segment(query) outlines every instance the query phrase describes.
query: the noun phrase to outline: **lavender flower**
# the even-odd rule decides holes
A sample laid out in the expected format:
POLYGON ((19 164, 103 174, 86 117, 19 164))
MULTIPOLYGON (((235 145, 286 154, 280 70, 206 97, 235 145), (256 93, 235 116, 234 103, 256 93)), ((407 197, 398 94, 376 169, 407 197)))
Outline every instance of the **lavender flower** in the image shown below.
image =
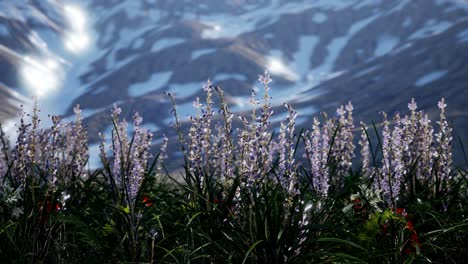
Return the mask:
POLYGON ((438 176, 440 180, 440 186, 441 188, 437 191, 442 191, 444 187, 444 189, 449 191, 449 183, 451 171, 452 159, 452 149, 451 145, 452 137, 452 129, 449 125, 446 119, 445 114, 445 110, 446 106, 444 98, 443 98, 438 102, 438 106, 440 110, 440 119, 437 123, 439 124, 439 130, 435 137, 438 144, 438 152, 435 152, 435 155, 438 161, 438 176))
POLYGON ((122 111, 120 108, 115 105, 112 111, 112 118, 114 125, 112 132, 112 144, 111 149, 113 152, 113 160, 112 175, 117 187, 122 187, 122 181, 124 176, 123 172, 125 171, 128 164, 127 155, 129 152, 129 142, 127 134, 128 124, 125 120, 119 122, 119 117, 122 111))
POLYGON ((12 169, 15 176, 16 174, 15 184, 22 186, 24 190, 26 184, 26 180, 28 173, 28 155, 29 146, 28 137, 28 129, 31 124, 26 124, 24 119, 26 114, 22 109, 19 113, 20 118, 20 122, 18 126, 17 135, 18 133, 17 140, 15 146, 13 150, 13 160, 15 161, 12 169))
POLYGON ((368 137, 366 132, 367 128, 363 122, 361 122, 361 137, 359 141, 359 145, 361 146, 361 153, 360 151, 362 164, 363 177, 366 178, 370 178, 371 176, 371 167, 370 169, 371 164, 369 154, 370 156, 369 143, 368 137))
POLYGON ((219 142, 220 148, 219 152, 220 160, 220 171, 221 169, 220 176, 223 182, 225 178, 232 178, 235 169, 234 154, 234 145, 232 137, 232 131, 233 133, 232 124, 232 120, 233 116, 224 100, 223 91, 218 87, 216 87, 216 91, 220 98, 220 111, 223 115, 224 127, 223 126, 224 131, 219 131, 219 142))
POLYGON ((327 164, 328 154, 328 148, 329 144, 328 139, 328 133, 324 125, 324 132, 320 126, 320 122, 318 118, 314 116, 314 120, 312 128, 312 132, 306 132, 306 136, 305 145, 306 155, 309 159, 311 165, 312 185, 315 192, 322 196, 326 196, 328 193, 329 184, 328 179, 328 168, 327 164))
POLYGON ((389 127, 389 123, 387 119, 387 115, 384 113, 381 114, 384 116, 382 136, 382 162, 383 164, 380 170, 380 174, 381 176, 378 182, 374 182, 374 188, 382 190, 383 197, 385 201, 389 204, 391 203, 392 195, 391 184, 392 186, 391 177, 391 169, 390 165, 391 155, 391 133, 389 127))
POLYGON ((76 116, 75 123, 69 126, 69 130, 67 140, 67 152, 68 160, 65 162, 70 165, 72 169, 72 175, 78 176, 82 176, 83 171, 86 163, 89 157, 88 150, 88 142, 86 129, 83 126, 82 121, 81 110, 78 105, 74 108, 74 112, 76 116))
POLYGON ((160 149, 160 153, 157 164, 156 169, 156 175, 158 175, 161 173, 164 160, 166 160, 168 156, 167 154, 167 150, 168 142, 169 140, 165 134, 163 134, 163 140, 160 149))
POLYGON ((134 131, 132 148, 131 155, 132 166, 130 174, 128 180, 127 189, 130 203, 134 204, 135 202, 144 177, 148 160, 150 156, 148 151, 151 143, 152 138, 152 134, 147 130, 142 129, 140 126, 142 122, 141 116, 137 113, 135 113, 133 119, 133 125, 134 131))
POLYGON ((279 172, 278 172, 280 183, 283 187, 292 196, 297 195, 296 185, 297 181, 296 168, 297 164, 296 164, 294 156, 295 152, 295 142, 294 140, 295 136, 294 132, 295 126, 295 122, 297 114, 291 106, 287 104, 284 104, 288 111, 287 124, 281 123, 280 133, 278 139, 279 161, 279 172))
POLYGON ((337 166, 337 178, 335 178, 335 186, 338 188, 342 188, 344 181, 344 176, 348 173, 352 163, 351 162, 354 156, 354 152, 353 133, 354 126, 352 114, 353 107, 350 101, 346 106, 341 106, 337 109, 337 113, 339 117, 338 121, 339 125, 339 129, 332 147, 332 157, 336 158, 337 166))
POLYGON ((403 175, 406 173, 405 168, 403 161, 403 148, 404 144, 402 132, 401 122, 399 114, 397 114, 394 119, 395 124, 394 129, 392 133, 391 143, 392 147, 391 166, 392 164, 392 192, 394 201, 398 200, 398 197, 400 193, 401 186, 403 179, 403 175))

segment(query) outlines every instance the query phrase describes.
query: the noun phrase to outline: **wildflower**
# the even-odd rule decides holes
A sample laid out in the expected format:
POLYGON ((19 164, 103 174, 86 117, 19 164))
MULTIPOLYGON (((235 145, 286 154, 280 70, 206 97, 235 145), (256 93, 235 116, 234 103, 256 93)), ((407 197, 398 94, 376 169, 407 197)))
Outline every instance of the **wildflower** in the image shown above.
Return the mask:
POLYGON ((292 195, 296 194, 297 192, 295 185, 296 185, 297 177, 295 172, 297 166, 294 158, 295 150, 294 132, 295 126, 295 121, 297 114, 291 106, 287 104, 284 105, 288 110, 287 125, 281 122, 281 126, 279 138, 279 176, 282 177, 280 182, 287 191, 292 195))
POLYGON ((451 144, 452 138, 452 128, 449 126, 445 116, 445 112, 446 104, 444 98, 443 98, 438 102, 438 106, 440 110, 440 119, 437 123, 439 124, 439 130, 435 137, 438 144, 438 151, 434 155, 436 156, 438 163, 438 174, 440 181, 440 192, 444 188, 448 191, 449 187, 448 181, 450 180, 451 167, 452 163, 452 148, 451 144))
POLYGON ((387 115, 382 112, 384 119, 383 123, 382 142, 382 154, 383 158, 381 172, 380 182, 377 183, 381 186, 373 186, 380 188, 382 191, 383 196, 385 201, 390 204, 392 197, 392 192, 391 188, 392 184, 391 177, 391 168, 390 164, 391 156, 390 158, 391 152, 391 133, 389 127, 389 123, 387 119, 387 115))
POLYGON ((142 202, 146 207, 150 207, 154 204, 148 196, 144 195, 143 194, 142 202))
POLYGON ((335 183, 338 188, 341 188, 343 184, 343 180, 344 176, 348 173, 351 166, 351 161, 354 156, 354 150, 353 135, 352 131, 354 128, 352 113, 353 109, 354 109, 350 101, 346 106, 340 106, 336 111, 339 117, 339 130, 336 136, 334 145, 333 146, 333 157, 336 157, 338 165, 338 169, 337 174, 339 177, 337 178, 335 183))
POLYGON ((401 122, 399 114, 397 114, 394 119, 395 125, 392 133, 391 142, 392 151, 391 154, 392 176, 392 192, 394 200, 398 200, 399 192, 400 194, 401 185, 403 180, 403 176, 405 173, 405 167, 403 163, 403 145, 405 144, 402 138, 402 133, 401 122))
MULTIPOLYGON (((312 183, 314 190, 319 194, 325 196, 327 195, 329 186, 328 179, 328 168, 327 164, 328 148, 328 136, 327 131, 323 131, 320 126, 320 122, 318 118, 314 117, 313 121, 312 132, 306 132, 306 136, 305 145, 306 155, 309 159, 311 165, 312 183)), ((324 125, 324 130, 327 128, 324 125)))
MULTIPOLYGON (((126 156, 129 150, 129 142, 127 134, 128 124, 125 120, 119 122, 119 116, 122 112, 121 108, 120 108, 115 105, 112 111, 112 118, 114 126, 112 133, 112 144, 110 147, 113 153, 113 157, 112 176, 114 180, 117 187, 121 187, 122 183, 123 173, 127 165, 127 161, 126 156)), ((104 154, 101 150, 101 155, 105 155, 104 154)))
POLYGON ((143 120, 141 116, 136 112, 133 117, 133 126, 134 130, 133 141, 131 152, 131 156, 132 166, 128 180, 127 189, 129 201, 133 204, 135 201, 143 179, 149 156, 148 152, 152 138, 152 134, 147 130, 142 129, 140 126, 143 120))
POLYGON ((359 141, 359 145, 361 146, 361 150, 360 155, 361 153, 362 169, 364 178, 367 178, 371 176, 370 161, 369 154, 370 156, 369 143, 369 142, 366 131, 366 127, 364 123, 362 121, 361 124, 361 137, 359 141))
POLYGON ((259 82, 265 85, 266 88, 268 85, 272 80, 270 77, 270 76, 269 72, 265 69, 264 73, 263 75, 259 75, 259 79, 258 77, 259 82))

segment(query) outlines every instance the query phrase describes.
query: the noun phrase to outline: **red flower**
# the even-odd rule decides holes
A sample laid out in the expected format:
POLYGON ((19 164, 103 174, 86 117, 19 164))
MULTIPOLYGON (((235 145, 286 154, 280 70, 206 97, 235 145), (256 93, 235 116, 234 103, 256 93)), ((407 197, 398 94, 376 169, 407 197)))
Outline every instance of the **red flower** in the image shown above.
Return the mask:
POLYGON ((150 199, 150 198, 145 195, 143 195, 142 203, 144 203, 146 207, 149 207, 153 205, 154 204, 150 199))
POLYGON ((46 223, 48 220, 52 211, 56 211, 54 212, 61 210, 61 206, 59 202, 55 202, 55 204, 52 202, 50 198, 47 198, 44 206, 44 202, 41 201, 37 203, 39 211, 41 214, 41 220, 39 220, 43 223, 46 223))
POLYGON ((395 210, 393 209, 395 213, 402 216, 406 218, 407 217, 407 213, 405 209, 406 208, 396 208, 395 210))
POLYGON ((406 228, 410 231, 413 231, 414 229, 414 225, 412 221, 410 220, 408 220, 406 224, 406 228))

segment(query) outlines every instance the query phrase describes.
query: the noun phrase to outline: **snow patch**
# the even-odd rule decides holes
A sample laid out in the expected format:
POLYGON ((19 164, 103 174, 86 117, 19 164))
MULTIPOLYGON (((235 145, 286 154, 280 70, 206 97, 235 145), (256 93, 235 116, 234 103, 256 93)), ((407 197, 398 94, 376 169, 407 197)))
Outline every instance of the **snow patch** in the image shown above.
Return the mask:
POLYGON ((321 13, 315 13, 312 18, 312 19, 315 23, 320 24, 326 21, 329 18, 325 15, 327 14, 321 13))
POLYGON ((399 0, 401 1, 395 1, 396 5, 397 6, 393 7, 390 11, 389 9, 389 13, 392 13, 401 11, 405 6, 409 4, 411 0, 401 0, 403 1, 399 0))
POLYGON ((108 86, 106 85, 102 85, 100 86, 93 91, 92 92, 93 95, 97 95, 104 92, 108 89, 108 86))
POLYGON ((161 88, 166 84, 167 84, 169 80, 172 75, 172 72, 163 72, 159 73, 156 73, 151 76, 151 78, 143 83, 138 83, 134 84, 129 87, 128 92, 130 96, 135 97, 141 96, 155 90, 157 90, 161 88))
POLYGON ((461 43, 468 42, 468 29, 465 30, 457 34, 458 42, 461 43))
POLYGON ((380 5, 382 2, 382 0, 366 0, 362 1, 359 1, 361 2, 353 7, 356 10, 361 8, 370 6, 375 5, 373 6, 380 5))
POLYGON ((137 39, 133 42, 132 47, 134 49, 138 49, 142 48, 145 42, 144 38, 141 37, 137 39))
POLYGON ((194 60, 198 58, 207 54, 213 53, 217 50, 213 48, 208 48, 210 49, 202 49, 196 50, 191 53, 191 59, 194 60))
POLYGON ((327 76, 332 73, 334 66, 336 60, 341 52, 352 37, 358 32, 364 28, 368 25, 373 21, 380 17, 380 13, 375 15, 367 18, 357 22, 353 24, 346 35, 333 39, 327 47, 328 52, 327 56, 321 66, 314 70, 314 74, 317 76, 324 76, 329 79, 327 76))
POLYGON ((392 51, 398 44, 400 40, 398 37, 387 34, 383 34, 385 35, 380 36, 377 41, 377 46, 374 52, 375 56, 382 56, 392 51))
POLYGON ((383 66, 380 65, 377 65, 360 71, 354 75, 354 78, 358 78, 362 77, 379 69, 383 66))
POLYGON ((429 19, 422 28, 413 33, 409 38, 411 40, 425 38, 437 35, 445 31, 453 25, 451 22, 447 21, 437 21, 434 19, 429 19))
POLYGON ((406 17, 402 25, 404 28, 405 28, 409 27, 412 23, 412 18, 410 17, 406 17))
POLYGON ((445 76, 448 72, 447 70, 438 70, 440 71, 435 71, 427 74, 419 78, 415 83, 416 86, 420 87, 424 86, 441 78, 445 76))
POLYGON ((318 36, 301 36, 299 39, 299 48, 297 52, 293 55, 294 59, 295 72, 299 73, 303 79, 307 79, 310 69, 310 61, 314 50, 320 39, 318 36))
POLYGON ((282 57, 276 56, 270 56, 269 58, 268 56, 268 61, 267 68, 271 74, 276 75, 282 76, 284 78, 291 81, 295 81, 298 80, 299 76, 285 64, 281 58, 282 57))
MULTIPOLYGON (((229 38, 234 38, 242 34, 254 31, 272 24, 278 20, 283 15, 292 14, 296 14, 308 9, 315 8, 325 10, 340 10, 348 7, 360 2, 361 0, 341 1, 318 0, 314 1, 287 2, 286 4, 280 4, 279 1, 268 1, 257 8, 248 8, 244 7, 245 12, 239 15, 216 14, 214 15, 204 15, 201 22, 209 27, 201 32, 201 37, 208 39, 229 38)), ((319 20, 324 18, 318 18, 319 20)))
POLYGON ((184 98, 193 96, 201 90, 201 84, 197 82, 189 82, 191 83, 177 84, 170 84, 168 92, 175 94, 178 98, 184 98))
POLYGON ((88 26, 87 27, 88 20, 86 14, 81 7, 72 5, 65 5, 64 9, 64 13, 71 30, 65 33, 65 37, 64 42, 66 49, 74 53, 80 53, 88 49, 91 43, 88 26))
POLYGON ((218 82, 228 80, 232 80, 247 81, 247 79, 244 75, 240 74, 235 74, 223 73, 219 73, 221 74, 217 74, 213 79, 213 82, 218 82))
POLYGON ((170 47, 175 46, 184 42, 185 40, 186 39, 178 38, 164 38, 154 42, 151 48, 151 52, 157 52, 170 47))
POLYGON ((1 24, 0 25, 0 35, 8 36, 9 34, 9 30, 5 25, 1 24))

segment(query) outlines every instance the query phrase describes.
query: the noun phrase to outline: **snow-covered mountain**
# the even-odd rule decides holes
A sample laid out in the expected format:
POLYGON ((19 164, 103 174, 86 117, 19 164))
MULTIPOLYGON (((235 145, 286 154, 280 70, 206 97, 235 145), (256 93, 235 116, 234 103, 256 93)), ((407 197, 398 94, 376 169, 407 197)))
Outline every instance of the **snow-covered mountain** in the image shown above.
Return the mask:
POLYGON ((163 92, 175 92, 178 96, 179 113, 183 117, 191 112, 193 99, 202 94, 202 84, 209 78, 224 89, 228 99, 237 111, 244 111, 248 95, 257 85, 257 76, 266 67, 273 74, 272 93, 274 106, 281 112, 283 102, 290 102, 301 115, 298 122, 309 128, 311 115, 323 110, 332 113, 337 106, 351 100, 359 117, 366 121, 379 119, 378 110, 391 112, 404 110, 408 101, 414 96, 422 108, 435 112, 437 100, 444 95, 449 106, 449 118, 453 121, 459 135, 468 136, 468 110, 466 103, 468 96, 468 0, 189 0, 89 0, 76 2, 52 0, 3 0, 0 4, 0 120, 11 114, 16 101, 34 94, 42 99, 47 111, 58 111, 65 115, 71 115, 74 104, 80 104, 84 110, 91 136, 100 131, 109 131, 109 109, 117 102, 129 116, 136 110, 141 113, 148 127, 155 129, 157 138, 164 133, 172 135, 170 105, 163 92))

